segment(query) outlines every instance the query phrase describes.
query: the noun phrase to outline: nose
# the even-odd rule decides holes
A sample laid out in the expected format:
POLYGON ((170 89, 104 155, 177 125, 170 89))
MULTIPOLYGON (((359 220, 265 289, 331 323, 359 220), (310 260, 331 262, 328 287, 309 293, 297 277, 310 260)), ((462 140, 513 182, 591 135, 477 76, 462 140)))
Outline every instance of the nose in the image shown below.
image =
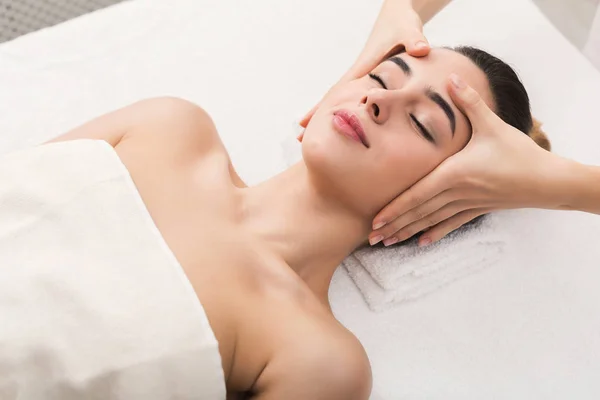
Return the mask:
POLYGON ((367 112, 373 121, 378 124, 383 124, 390 120, 394 115, 399 114, 409 106, 418 102, 423 98, 424 88, 420 83, 413 79, 414 82, 406 85, 401 88, 392 90, 372 90, 366 93, 360 100, 361 106, 366 107, 367 112))
POLYGON ((370 94, 363 96, 361 100, 361 104, 365 106, 369 115, 374 122, 378 124, 382 124, 386 122, 390 115, 390 107, 386 98, 385 100, 382 95, 377 93, 370 93, 370 94))

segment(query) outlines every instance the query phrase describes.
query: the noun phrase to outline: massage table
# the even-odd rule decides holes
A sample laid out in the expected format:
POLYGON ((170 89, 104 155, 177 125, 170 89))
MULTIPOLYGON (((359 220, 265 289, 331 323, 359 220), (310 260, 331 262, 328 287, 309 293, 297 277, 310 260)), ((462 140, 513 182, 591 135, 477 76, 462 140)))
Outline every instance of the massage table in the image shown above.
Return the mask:
MULTIPOLYGON (((240 176, 252 186, 285 168, 281 145, 284 137, 294 134, 294 124, 352 64, 367 38, 382 1, 306 0, 213 1, 205 0, 131 0, 0 45, 0 154, 43 142, 98 115, 147 97, 174 96, 186 98, 204 107, 213 118, 240 176)), ((500 264, 459 281, 420 300, 380 313, 371 312, 347 274, 340 268, 334 277, 330 295, 335 315, 360 339, 369 354, 374 376, 373 399, 600 399, 600 217, 582 213, 533 210, 502 211, 503 227, 512 237, 508 253, 500 264)), ((479 46, 503 58, 517 69, 530 93, 534 116, 543 122, 556 153, 587 163, 600 165, 600 131, 598 125, 600 74, 546 19, 529 0, 456 0, 426 26, 425 33, 433 45, 469 44, 479 46)))

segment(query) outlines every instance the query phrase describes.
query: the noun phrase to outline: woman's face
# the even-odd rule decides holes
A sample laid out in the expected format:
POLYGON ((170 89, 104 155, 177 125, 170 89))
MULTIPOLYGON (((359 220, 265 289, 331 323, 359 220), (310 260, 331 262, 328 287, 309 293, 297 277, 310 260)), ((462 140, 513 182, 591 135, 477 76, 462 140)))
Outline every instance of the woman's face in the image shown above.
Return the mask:
POLYGON ((448 49, 433 49, 428 57, 414 58, 404 53, 390 58, 379 65, 369 75, 339 86, 328 94, 306 128, 302 144, 304 160, 311 174, 335 193, 337 198, 353 209, 366 214, 376 213, 390 201, 430 172, 444 160, 462 149, 470 140, 471 130, 469 122, 452 101, 448 91, 448 78, 451 73, 456 73, 481 94, 486 103, 492 107, 492 95, 485 74, 466 57, 448 49))

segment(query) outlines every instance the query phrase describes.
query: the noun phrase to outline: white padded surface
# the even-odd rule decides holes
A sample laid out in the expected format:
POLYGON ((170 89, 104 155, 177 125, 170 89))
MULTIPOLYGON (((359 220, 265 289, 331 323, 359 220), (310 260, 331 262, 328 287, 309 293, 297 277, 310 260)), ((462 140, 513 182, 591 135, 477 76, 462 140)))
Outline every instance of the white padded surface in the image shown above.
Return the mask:
MULTIPOLYGON (((361 49, 382 1, 306 0, 214 1, 206 0, 133 0, 0 46, 0 152, 43 141, 101 113, 145 97, 163 95, 181 96, 203 105, 213 117, 240 175, 251 185, 284 168, 280 144, 282 135, 292 134, 292 122, 302 115, 348 67, 361 49)), ((505 213, 505 228, 514 238, 509 262, 459 282, 422 300, 380 315, 369 312, 357 290, 342 270, 337 273, 331 294, 337 316, 360 337, 372 360, 375 382, 373 398, 392 399, 594 399, 600 397, 600 261, 600 218, 584 214, 525 210, 505 213)), ((531 95, 535 115, 544 122, 556 152, 590 163, 600 164, 600 134, 596 124, 600 75, 542 16, 528 0, 456 0, 425 30, 433 44, 471 43, 494 52, 517 67, 531 95)))
POLYGON ((9 0, 0 0, 0 42, 8 41, 19 36, 45 27, 52 26, 67 20, 119 2, 124 0, 9 0))

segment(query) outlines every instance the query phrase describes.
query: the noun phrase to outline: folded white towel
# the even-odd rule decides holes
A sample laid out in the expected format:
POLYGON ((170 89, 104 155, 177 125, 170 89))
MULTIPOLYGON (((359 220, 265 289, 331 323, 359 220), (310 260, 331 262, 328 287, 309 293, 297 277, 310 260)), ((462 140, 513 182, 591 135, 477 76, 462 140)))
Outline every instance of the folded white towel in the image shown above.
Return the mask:
POLYGON ((496 227, 496 217, 488 216, 473 224, 456 232, 436 244, 419 249, 415 239, 407 243, 389 247, 362 247, 345 259, 343 263, 349 274, 362 293, 370 308, 375 311, 380 311, 402 302, 415 300, 436 290, 456 280, 488 267, 499 261, 507 243, 502 234, 496 227))
MULTIPOLYGON (((344 260, 342 264, 361 292, 370 308, 375 311, 381 311, 403 302, 415 300, 457 280, 492 265, 500 260, 507 243, 501 229, 497 225, 497 216, 488 216, 450 235, 440 242, 420 249, 415 240, 402 244, 389 247, 372 247, 368 246, 358 249, 344 260)), ((295 138, 299 132, 294 124, 295 134, 286 136, 281 143, 285 162, 289 166, 301 159, 301 148, 295 138)))

